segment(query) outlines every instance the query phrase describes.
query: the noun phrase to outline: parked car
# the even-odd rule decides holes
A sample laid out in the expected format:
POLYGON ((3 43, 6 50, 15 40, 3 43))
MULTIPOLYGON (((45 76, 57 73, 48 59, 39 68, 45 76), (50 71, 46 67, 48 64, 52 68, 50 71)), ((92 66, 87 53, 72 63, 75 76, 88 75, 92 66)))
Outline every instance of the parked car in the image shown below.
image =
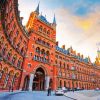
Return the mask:
POLYGON ((58 88, 55 92, 55 95, 64 95, 64 92, 62 88, 58 88))
POLYGON ((100 89, 98 87, 94 90, 99 91, 100 89))
POLYGON ((63 92, 65 93, 69 91, 68 88, 64 87, 62 87, 63 92))

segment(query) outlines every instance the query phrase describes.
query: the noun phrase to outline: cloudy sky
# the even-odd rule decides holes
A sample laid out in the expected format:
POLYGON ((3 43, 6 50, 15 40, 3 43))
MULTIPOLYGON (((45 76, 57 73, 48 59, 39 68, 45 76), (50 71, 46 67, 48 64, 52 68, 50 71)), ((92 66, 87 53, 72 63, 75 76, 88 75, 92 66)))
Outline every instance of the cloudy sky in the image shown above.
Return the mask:
POLYGON ((42 15, 46 16, 47 20, 50 22, 54 21, 53 20, 54 12, 56 16, 57 28, 57 41, 59 41, 59 45, 60 47, 64 44, 66 45, 66 49, 72 46, 74 50, 76 50, 77 54, 79 52, 85 56, 90 56, 92 62, 94 62, 95 58, 97 54, 97 50, 98 46, 100 49, 100 46, 96 44, 100 44, 100 0, 23 0, 19 0, 19 10, 21 11, 20 16, 24 17, 23 24, 23 25, 27 25, 25 24, 27 23, 30 13, 35 10, 39 2, 40 1, 40 15, 42 12, 42 15))

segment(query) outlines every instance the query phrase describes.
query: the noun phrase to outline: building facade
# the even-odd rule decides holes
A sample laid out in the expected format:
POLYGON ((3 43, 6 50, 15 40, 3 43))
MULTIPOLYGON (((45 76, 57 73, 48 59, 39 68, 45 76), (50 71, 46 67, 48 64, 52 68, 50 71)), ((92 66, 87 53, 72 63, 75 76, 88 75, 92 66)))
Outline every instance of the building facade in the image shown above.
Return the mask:
POLYGON ((16 90, 19 89, 20 85, 21 78, 23 69, 22 69, 23 67, 22 66, 25 54, 26 54, 27 48, 28 39, 26 35, 26 33, 23 29, 23 26, 21 24, 21 18, 19 17, 18 6, 18 1, 16 0, 0 0, 0 90, 8 90, 9 88, 12 89, 16 90))
POLYGON ((35 11, 30 14, 30 17, 26 26, 27 29, 29 34, 29 39, 28 48, 26 56, 24 63, 24 67, 25 73, 23 73, 23 77, 24 82, 21 83, 25 83, 23 88, 26 89, 28 88, 28 85, 26 85, 26 82, 29 82, 29 89, 32 90, 45 90, 46 87, 47 89, 50 84, 53 88, 56 83, 56 81, 52 81, 55 80, 56 73, 55 71, 56 69, 54 65, 55 63, 55 55, 56 37, 56 23, 55 18, 54 16, 53 23, 49 23, 44 16, 39 14, 39 4, 35 11))
POLYGON ((20 13, 18 9, 18 0, 6 0, 1 0, 0 3, 0 90, 8 90, 10 85, 13 89, 18 90, 16 89, 25 90, 44 90, 48 88, 50 86, 54 91, 58 87, 80 88, 89 89, 94 89, 98 87, 100 88, 100 52, 98 49, 98 55, 94 64, 91 61, 89 57, 84 58, 84 56, 79 53, 75 53, 77 52, 71 47, 67 49, 65 49, 65 45, 59 48, 59 44, 60 43, 56 42, 56 19, 54 14, 53 22, 51 23, 47 21, 46 17, 39 13, 39 3, 38 5, 36 9, 36 10, 31 13, 28 21, 26 27, 23 27, 22 22, 22 17, 20 17, 20 13))
POLYGON ((98 66, 95 64, 91 63, 90 59, 89 57, 85 58, 80 53, 76 53, 71 47, 66 50, 64 44, 61 49, 58 42, 56 42, 56 20, 54 15, 53 23, 48 22, 46 18, 41 14, 39 14, 39 5, 38 5, 35 11, 31 13, 27 24, 26 27, 28 31, 30 39, 29 40, 28 48, 27 53, 27 57, 25 58, 24 65, 25 73, 27 78, 23 78, 24 82, 21 83, 27 83, 28 85, 25 84, 23 88, 25 89, 36 90, 44 90, 50 86, 51 86, 54 91, 57 87, 82 88, 87 89, 95 89, 96 87, 100 87, 100 66, 98 66), (31 76, 30 74, 31 72, 31 76))

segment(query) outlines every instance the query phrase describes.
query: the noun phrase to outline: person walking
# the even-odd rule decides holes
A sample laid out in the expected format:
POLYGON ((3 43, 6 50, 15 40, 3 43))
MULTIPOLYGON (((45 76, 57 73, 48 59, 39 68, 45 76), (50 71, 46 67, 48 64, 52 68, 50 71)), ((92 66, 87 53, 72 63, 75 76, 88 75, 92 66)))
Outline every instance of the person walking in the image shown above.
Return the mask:
POLYGON ((12 93, 13 91, 13 86, 12 88, 12 93))
POLYGON ((51 87, 48 88, 48 92, 47 96, 51 96, 51 87))
POLYGON ((51 97, 51 87, 49 87, 49 94, 51 97))
POLYGON ((11 89, 11 85, 9 85, 9 93, 11 89))
POLYGON ((72 88, 73 93, 74 92, 74 88, 72 88))

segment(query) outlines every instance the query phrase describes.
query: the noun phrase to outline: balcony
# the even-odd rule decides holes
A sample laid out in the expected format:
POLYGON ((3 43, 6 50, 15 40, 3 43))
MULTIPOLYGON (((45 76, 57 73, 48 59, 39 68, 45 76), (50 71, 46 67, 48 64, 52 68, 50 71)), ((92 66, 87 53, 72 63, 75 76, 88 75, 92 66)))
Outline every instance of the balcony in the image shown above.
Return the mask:
POLYGON ((96 74, 95 73, 91 73, 90 76, 95 76, 96 74))
POLYGON ((50 45, 49 45, 46 43, 44 43, 41 41, 36 40, 36 43, 45 47, 49 49, 51 48, 50 45))
POLYGON ((35 56, 34 55, 33 60, 41 62, 47 64, 49 64, 49 59, 38 57, 40 56, 35 56))

